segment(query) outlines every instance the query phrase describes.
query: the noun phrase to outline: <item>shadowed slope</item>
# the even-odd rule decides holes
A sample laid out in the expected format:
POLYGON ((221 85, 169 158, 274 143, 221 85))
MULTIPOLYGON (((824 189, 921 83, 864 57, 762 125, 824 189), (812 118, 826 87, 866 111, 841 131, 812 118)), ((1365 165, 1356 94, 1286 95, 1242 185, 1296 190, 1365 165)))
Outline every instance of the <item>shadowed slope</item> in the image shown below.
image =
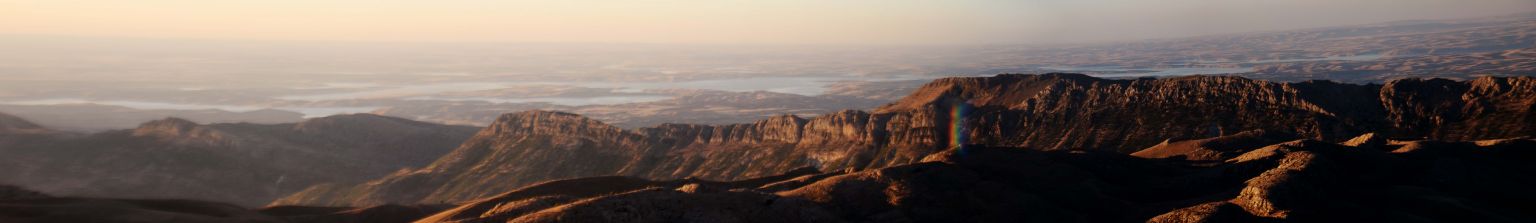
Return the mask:
POLYGON ((1236 156, 1248 150, 1272 144, 1295 139, 1297 137, 1286 134, 1260 130, 1254 130, 1241 132, 1236 134, 1204 139, 1176 141, 1167 141, 1131 154, 1133 156, 1147 158, 1168 158, 1195 161, 1222 161, 1236 156))
POLYGON ((234 205, 210 202, 185 200, 156 200, 53 197, 7 185, 0 185, 0 222, 26 223, 31 222, 54 222, 153 223, 164 222, 169 223, 202 222, 212 223, 221 222, 285 222, 280 219, 260 214, 234 205))
POLYGON ((417 222, 458 222, 472 219, 479 221, 500 222, 560 204, 593 197, 610 195, 651 188, 676 188, 691 184, 695 188, 711 188, 716 190, 745 189, 755 188, 772 183, 810 175, 818 173, 813 169, 802 168, 781 175, 729 182, 717 182, 692 179, 665 181, 654 181, 618 176, 583 178, 545 182, 522 188, 495 196, 473 201, 423 219, 417 222))
POLYGON ((782 182, 805 180, 810 183, 775 192, 747 187, 730 187, 701 183, 679 185, 612 177, 587 178, 550 182, 461 206, 417 222, 489 222, 622 221, 672 222, 681 221, 742 222, 962 222, 1234 222, 1397 221, 1432 222, 1464 221, 1487 222, 1526 222, 1536 218, 1524 203, 1530 196, 1505 193, 1534 185, 1532 160, 1536 160, 1536 142, 1525 138, 1468 142, 1422 141, 1397 141, 1375 149, 1309 140, 1298 140, 1251 148, 1212 148, 1242 154, 1210 165, 1191 165, 1179 161, 1083 151, 1034 151, 1025 149, 970 146, 934 153, 919 163, 818 177, 807 173, 782 182), (566 187, 578 191, 607 191, 576 196, 532 192, 566 187), (592 185, 630 185, 623 188, 592 185))

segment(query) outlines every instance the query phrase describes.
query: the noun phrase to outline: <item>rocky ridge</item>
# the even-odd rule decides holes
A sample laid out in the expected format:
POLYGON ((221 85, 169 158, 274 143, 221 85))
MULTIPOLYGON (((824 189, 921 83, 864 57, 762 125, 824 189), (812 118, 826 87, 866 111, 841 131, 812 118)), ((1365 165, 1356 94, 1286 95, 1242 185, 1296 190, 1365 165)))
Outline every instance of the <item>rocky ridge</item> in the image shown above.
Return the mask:
POLYGON ((1528 77, 1485 77, 1467 81, 1405 79, 1382 85, 1358 85, 1319 81, 1280 83, 1225 76, 1194 76, 1163 79, 1107 80, 1076 74, 1045 74, 941 79, 928 84, 902 100, 870 112, 844 111, 808 118, 787 115, 768 118, 750 124, 716 125, 667 124, 628 131, 568 113, 536 111, 507 114, 447 155, 423 168, 401 172, 363 184, 317 186, 277 201, 272 204, 337 205, 357 206, 390 203, 430 203, 467 201, 541 181, 592 176, 618 175, 654 179, 696 178, 726 180, 766 176, 808 166, 824 169, 873 169, 916 163, 958 140, 972 144, 1051 150, 1078 149, 1126 154, 1173 139, 1206 138, 1257 130, 1315 140, 1342 141, 1370 131, 1389 138, 1428 138, 1446 140, 1471 140, 1536 135, 1531 104, 1536 100, 1536 79, 1528 77), (955 124, 962 126, 959 136, 951 133, 955 124))

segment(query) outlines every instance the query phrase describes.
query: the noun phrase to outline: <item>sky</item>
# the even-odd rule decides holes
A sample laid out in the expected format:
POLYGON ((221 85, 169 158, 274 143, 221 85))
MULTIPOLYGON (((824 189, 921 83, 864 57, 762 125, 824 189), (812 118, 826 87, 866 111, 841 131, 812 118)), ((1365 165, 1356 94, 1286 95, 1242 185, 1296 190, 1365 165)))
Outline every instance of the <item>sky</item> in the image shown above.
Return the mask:
POLYGON ((215 39, 307 41, 410 42, 634 43, 691 44, 871 44, 922 45, 1021 44, 1092 43, 1363 24, 1405 20, 1479 17, 1536 11, 1536 0, 941 0, 706 0, 692 1, 670 0, 431 0, 110 0, 88 1, 66 0, 0 0, 0 35, 215 39))

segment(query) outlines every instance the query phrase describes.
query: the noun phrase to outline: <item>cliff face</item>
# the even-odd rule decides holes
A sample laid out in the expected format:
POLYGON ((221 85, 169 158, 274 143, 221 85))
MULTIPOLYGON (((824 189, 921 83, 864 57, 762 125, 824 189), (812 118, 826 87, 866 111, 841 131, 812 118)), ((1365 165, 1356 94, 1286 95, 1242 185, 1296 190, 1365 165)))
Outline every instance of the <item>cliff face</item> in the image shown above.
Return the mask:
POLYGON ((1482 77, 1473 80, 1460 82, 1438 79, 1408 79, 1386 83, 1380 93, 1381 102, 1385 108, 1385 120, 1391 125, 1384 128, 1394 130, 1393 136, 1416 136, 1460 140, 1499 138, 1521 135, 1532 135, 1536 128, 1536 96, 1536 77, 1512 77, 1506 78, 1482 77))
MULTIPOLYGON (((808 166, 824 170, 881 168, 914 163, 955 143, 1028 148, 1040 150, 1080 149, 1128 153, 1173 139, 1217 137, 1253 130, 1317 140, 1341 140, 1368 132, 1380 132, 1388 138, 1425 137, 1460 140, 1536 135, 1531 104, 1536 99, 1530 77, 1487 77, 1465 82, 1437 80, 1405 80, 1382 85, 1358 85, 1321 82, 1278 83, 1233 77, 1192 76, 1165 79, 1107 80, 1076 74, 1048 74, 942 79, 930 83, 904 99, 870 112, 843 111, 810 118, 778 116, 747 124, 719 125, 668 124, 628 131, 568 113, 533 111, 505 115, 454 151, 421 170, 406 171, 359 185, 328 185, 312 188, 277 201, 273 204, 334 205, 372 205, 384 203, 432 203, 470 200, 542 181, 588 176, 619 175, 655 179, 701 178, 727 180, 766 176, 808 166)), ((1170 151, 1193 150, 1202 145, 1194 144, 1170 151)))
POLYGON ((970 129, 970 142, 1041 149, 1067 149, 1072 148, 1129 152, 1172 138, 1210 137, 1233 134, 1243 130, 1262 129, 1290 133, 1313 139, 1335 140, 1377 130, 1392 138, 1423 137, 1451 140, 1469 140, 1523 136, 1536 134, 1533 106, 1536 102, 1536 77, 1483 77, 1467 81, 1407 79, 1389 82, 1385 86, 1344 84, 1322 81, 1283 83, 1253 80, 1238 77, 1196 76, 1149 80, 1106 80, 1071 74, 1042 75, 1006 75, 989 78, 954 78, 935 81, 904 100, 881 108, 886 113, 943 111, 945 103, 960 101, 977 108, 966 121, 970 129))
POLYGON ((451 150, 475 131, 473 127, 447 126, 372 115, 345 115, 314 119, 294 124, 201 124, 177 118, 170 118, 144 123, 137 128, 90 134, 52 134, 47 136, 5 137, 13 133, 0 135, 0 180, 57 195, 132 198, 167 198, 213 200, 251 206, 261 205, 279 197, 319 183, 334 182, 356 182, 383 176, 400 168, 425 165, 451 150))

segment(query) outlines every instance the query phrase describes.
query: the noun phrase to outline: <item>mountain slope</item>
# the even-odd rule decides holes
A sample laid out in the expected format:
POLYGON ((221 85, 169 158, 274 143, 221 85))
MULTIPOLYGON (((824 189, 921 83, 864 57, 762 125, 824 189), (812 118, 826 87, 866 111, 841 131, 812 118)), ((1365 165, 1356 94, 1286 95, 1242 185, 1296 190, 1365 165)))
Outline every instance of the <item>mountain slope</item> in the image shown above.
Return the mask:
POLYGON ((1384 85, 1357 85, 1318 81, 1294 83, 1279 83, 1232 77, 1193 76, 1164 79, 1106 80, 1075 73, 939 79, 902 100, 872 112, 843 111, 810 118, 778 116, 747 124, 721 125, 690 125, 668 124, 628 131, 568 113, 533 111, 505 115, 455 150, 422 169, 401 172, 363 184, 317 186, 278 201, 273 204, 331 205, 373 205, 387 203, 433 203, 467 201, 542 181, 590 176, 618 175, 655 179, 697 178, 727 180, 767 176, 810 165, 824 170, 881 168, 916 163, 924 157, 959 143, 1047 150, 1076 149, 1129 153, 1173 139, 1206 138, 1257 130, 1309 139, 1340 141, 1368 132, 1377 132, 1388 138, 1430 138, 1450 140, 1468 140, 1536 135, 1531 104, 1536 101, 1536 77, 1487 77, 1466 81, 1401 79, 1384 85))
POLYGON ((10 167, 0 172, 0 178, 6 183, 20 185, 57 195, 103 197, 199 199, 255 206, 264 204, 279 196, 319 183, 332 182, 353 182, 384 175, 400 168, 423 165, 450 150, 474 131, 472 127, 438 125, 382 116, 361 114, 325 117, 292 124, 219 124, 203 125, 182 119, 170 118, 145 123, 134 129, 110 131, 86 135, 56 135, 4 142, 0 147, 0 162, 10 167))

